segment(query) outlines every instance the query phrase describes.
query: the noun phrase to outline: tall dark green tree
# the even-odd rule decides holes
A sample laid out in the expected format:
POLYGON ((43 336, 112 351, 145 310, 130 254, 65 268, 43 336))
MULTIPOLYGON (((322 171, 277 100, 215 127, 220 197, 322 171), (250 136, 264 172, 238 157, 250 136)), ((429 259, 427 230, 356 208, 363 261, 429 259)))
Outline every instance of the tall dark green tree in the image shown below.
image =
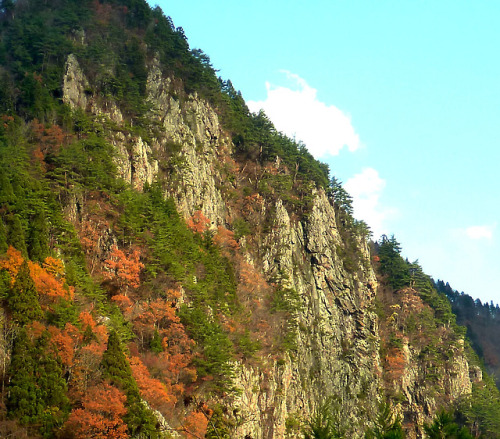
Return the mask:
POLYGON ((6 172, 0 167, 0 206, 7 206, 10 204, 14 203, 15 199, 15 195, 9 178, 6 172))
POLYGON ((41 319, 43 315, 40 305, 37 292, 33 281, 30 275, 30 270, 26 260, 22 263, 13 286, 8 293, 7 300, 7 304, 11 313, 12 319, 21 325, 25 325, 35 320, 41 319))
POLYGON ((231 439, 231 433, 229 427, 232 424, 224 416, 222 408, 218 405, 213 411, 213 413, 209 421, 205 438, 208 439, 231 439))
POLYGON ((473 437, 465 427, 460 428, 460 426, 456 423, 453 415, 444 411, 440 411, 436 416, 432 424, 424 424, 424 431, 429 439, 473 439, 473 437))
POLYGON ((307 423, 303 431, 304 439, 341 439, 346 437, 345 429, 341 421, 341 415, 340 404, 332 398, 328 398, 316 411, 314 415, 307 423))
POLYGON ((482 382, 474 383, 472 393, 469 397, 462 400, 459 406, 459 410, 465 421, 465 425, 468 426, 475 437, 495 438, 499 437, 500 427, 500 393, 493 381, 490 377, 484 376, 482 382))
POLYGON ((36 363, 33 357, 33 346, 28 337, 25 329, 23 327, 20 331, 14 343, 12 354, 12 358, 8 373, 9 379, 7 409, 10 416, 19 419, 21 423, 26 424, 30 423, 40 415, 41 411, 40 400, 41 394, 40 390, 36 384, 36 374, 35 376, 36 363))
POLYGON ((395 417, 391 411, 390 405, 386 403, 382 403, 379 408, 379 413, 374 423, 374 427, 369 429, 365 434, 365 439, 404 439, 405 435, 401 425, 400 417, 395 417))
POLYGON ((20 251, 25 258, 28 254, 26 244, 25 233, 19 217, 17 214, 12 214, 7 217, 7 224, 8 228, 7 239, 8 244, 20 251))
POLYGON ((64 379, 60 360, 49 348, 50 335, 46 330, 35 343, 31 341, 25 328, 22 328, 15 341, 12 354, 12 360, 8 371, 9 379, 7 407, 9 415, 18 419, 24 424, 32 424, 37 426, 44 437, 52 437, 52 433, 55 427, 62 425, 69 410, 69 401, 67 397, 67 387, 64 379))
POLYGON ((28 241, 28 251, 30 260, 42 262, 49 254, 48 236, 47 219, 44 211, 40 207, 33 215, 30 222, 28 241))
POLYGON ((8 248, 7 239, 7 231, 5 226, 2 220, 0 218, 0 254, 2 254, 6 252, 8 248))
POLYGON ((63 371, 61 361, 57 353, 53 351, 49 345, 50 335, 46 330, 35 343, 34 358, 36 365, 36 383, 38 388, 43 410, 37 422, 44 437, 52 437, 52 433, 54 429, 61 426, 69 412, 70 406, 67 394, 67 385, 63 375, 63 371))
POLYGON ((334 176, 331 177, 330 184, 329 193, 335 204, 344 212, 348 215, 352 217, 353 211, 352 203, 354 199, 349 194, 344 188, 340 180, 334 176))
POLYGON ((14 12, 14 1, 12 0, 1 0, 0 5, 0 14, 4 15, 9 18, 11 18, 14 12))
POLYGON ((109 335, 107 348, 103 355, 101 366, 105 378, 111 383, 123 391, 127 397, 126 405, 127 409, 127 413, 124 418, 129 430, 129 433, 133 436, 149 438, 157 438, 158 434, 156 430, 156 419, 152 413, 146 407, 142 402, 137 384, 133 378, 131 369, 123 351, 118 334, 113 330, 109 335))
POLYGON ((410 274, 409 265, 401 256, 401 247, 395 238, 394 235, 389 238, 384 235, 378 245, 378 255, 380 259, 380 264, 381 272, 387 276, 387 282, 395 289, 399 289, 410 285, 410 274))

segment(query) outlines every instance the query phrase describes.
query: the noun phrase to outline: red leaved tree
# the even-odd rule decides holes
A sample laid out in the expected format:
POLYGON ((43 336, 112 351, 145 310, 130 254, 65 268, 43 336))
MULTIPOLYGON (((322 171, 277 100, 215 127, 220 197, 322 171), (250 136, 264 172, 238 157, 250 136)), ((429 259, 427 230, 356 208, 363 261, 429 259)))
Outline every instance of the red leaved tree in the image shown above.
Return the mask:
MULTIPOLYGON (((49 309, 61 299, 72 301, 75 288, 65 285, 64 272, 64 265, 62 261, 52 257, 47 257, 41 267, 38 263, 28 261, 28 265, 31 277, 39 296, 40 303, 43 309, 49 309)), ((21 252, 10 246, 7 251, 6 256, 0 260, 0 268, 6 269, 9 273, 13 285, 24 259, 21 252)))
POLYGON ((190 229, 197 233, 202 234, 208 229, 208 225, 210 224, 210 220, 207 218, 205 216, 201 210, 198 210, 194 212, 193 216, 188 219, 187 224, 190 229))
POLYGON ((106 383, 102 383, 88 389, 86 394, 82 401, 82 408, 73 409, 65 425, 65 429, 72 432, 74 439, 85 439, 89 438, 100 439, 123 439, 128 438, 127 427, 122 418, 127 412, 125 405, 126 395, 116 388, 106 383))
POLYGON ((208 424, 208 419, 206 415, 200 411, 193 411, 186 417, 183 425, 183 429, 188 439, 200 439, 204 438, 207 430, 208 424))
POLYGON ((85 395, 88 389, 98 383, 101 375, 99 366, 101 362, 103 354, 107 346, 108 333, 105 325, 97 323, 89 312, 85 312, 80 313, 79 318, 80 325, 82 329, 80 330, 73 326, 66 325, 65 330, 66 334, 72 337, 75 347, 69 385, 69 390, 71 397, 78 399, 85 395))
POLYGON ((135 289, 139 287, 140 283, 140 271, 144 268, 144 264, 140 262, 140 252, 136 249, 131 252, 128 255, 114 246, 109 258, 105 260, 105 265, 108 271, 104 275, 109 279, 119 288, 125 293, 130 289, 135 289))
POLYGON ((10 278, 12 286, 13 285, 17 276, 19 270, 24 260, 20 251, 11 246, 9 246, 5 256, 0 260, 0 268, 4 269, 8 271, 10 278))
POLYGON ((177 400, 177 399, 172 393, 172 387, 152 377, 147 367, 142 362, 139 357, 132 357, 130 360, 130 364, 133 376, 137 383, 142 397, 155 409, 163 413, 171 412, 177 400))

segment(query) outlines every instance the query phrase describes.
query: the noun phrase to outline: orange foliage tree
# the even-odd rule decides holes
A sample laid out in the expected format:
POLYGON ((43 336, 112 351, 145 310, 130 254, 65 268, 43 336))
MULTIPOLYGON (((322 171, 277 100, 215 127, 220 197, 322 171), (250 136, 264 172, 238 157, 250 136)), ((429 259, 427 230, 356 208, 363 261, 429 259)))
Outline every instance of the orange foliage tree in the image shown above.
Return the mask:
POLYGON ((187 334, 184 327, 176 313, 177 309, 176 301, 180 294, 177 290, 168 290, 165 298, 157 298, 151 301, 139 301, 132 304, 121 296, 113 298, 122 309, 125 315, 133 325, 134 331, 138 336, 142 348, 148 342, 152 341, 155 335, 161 339, 161 351, 154 354, 144 354, 143 360, 148 368, 155 371, 155 376, 165 384, 167 391, 177 399, 184 390, 184 383, 196 380, 196 372, 192 364, 192 353, 195 343, 187 334))
POLYGON ((53 326, 49 326, 48 330, 51 336, 51 344, 54 350, 59 356, 64 367, 69 370, 73 365, 73 361, 76 345, 77 347, 77 340, 75 336, 78 330, 77 328, 70 323, 66 323, 66 327, 62 330, 53 326))
POLYGON ((183 425, 183 429, 188 439, 200 439, 204 438, 207 430, 208 424, 208 419, 206 415, 202 412, 197 410, 192 412, 186 417, 183 425))
POLYGON ((123 439, 128 438, 127 427, 123 420, 123 416, 128 412, 125 407, 126 395, 116 388, 106 383, 102 383, 88 389, 86 394, 82 401, 82 408, 77 408, 72 411, 65 425, 65 429, 71 432, 75 439, 85 439, 89 438, 102 439, 123 439))
POLYGON ((216 234, 215 235, 213 240, 215 244, 220 247, 224 256, 229 257, 234 254, 234 252, 238 250, 240 246, 234 237, 234 232, 231 231, 222 226, 219 226, 216 234))
POLYGON ((52 125, 48 127, 38 121, 38 119, 34 119, 31 125, 31 131, 33 136, 33 140, 37 142, 39 149, 44 158, 48 153, 57 154, 63 144, 67 141, 68 137, 58 125, 52 125))
POLYGON ((12 286, 13 285, 17 276, 19 270, 24 260, 22 253, 10 245, 7 250, 6 254, 0 261, 0 268, 4 269, 8 271, 10 278, 12 286))
POLYGON ((210 220, 207 218, 205 216, 201 210, 196 210, 192 216, 188 219, 187 224, 190 229, 197 233, 202 234, 208 229, 208 225, 210 224, 210 220))
POLYGON ((139 287, 140 283, 140 271, 144 268, 144 264, 140 262, 140 252, 136 249, 127 255, 116 247, 114 247, 110 255, 110 258, 105 260, 105 265, 108 271, 104 275, 111 280, 120 288, 127 292, 130 288, 134 289, 139 287))
POLYGON ((50 334, 49 345, 54 354, 60 357, 63 367, 68 371, 73 365, 73 360, 76 348, 81 337, 80 330, 70 323, 66 323, 64 330, 51 325, 46 326, 46 325, 38 321, 34 321, 28 325, 29 336, 33 339, 38 339, 46 330, 50 334))
POLYGON ((79 322, 82 329, 66 325, 65 333, 72 338, 75 346, 72 360, 73 364, 70 377, 69 386, 69 390, 72 397, 77 399, 82 397, 86 393, 88 388, 97 384, 100 378, 100 371, 99 366, 101 362, 103 354, 106 349, 107 343, 108 333, 105 325, 97 323, 89 312, 85 311, 79 314, 79 322))
POLYGON ((132 357, 129 361, 134 379, 136 380, 138 386, 142 397, 155 409, 163 413, 167 413, 171 411, 176 403, 176 399, 172 392, 171 386, 163 383, 159 380, 152 377, 148 369, 142 362, 139 357, 132 357))
POLYGON ((386 368, 389 379, 394 382, 399 380, 402 376, 404 372, 406 366, 406 362, 404 354, 402 350, 398 348, 393 348, 389 350, 389 351, 385 359, 386 361, 386 368))
POLYGON ((64 285, 64 278, 57 279, 56 277, 38 264, 32 262, 28 262, 30 273, 35 285, 35 287, 40 296, 40 302, 43 308, 50 308, 50 305, 57 303, 60 299, 64 299, 70 301, 73 299, 74 292, 74 288, 64 285))
MULTIPOLYGON (((57 303, 61 298, 69 301, 73 300, 74 288, 66 285, 64 275, 64 265, 61 260, 51 257, 47 257, 41 267, 38 263, 28 261, 28 265, 31 277, 38 293, 42 309, 49 309, 52 305, 57 303)), ((21 252, 10 246, 7 251, 6 256, 0 260, 0 268, 7 270, 10 276, 12 285, 14 283, 18 272, 24 260, 22 256, 21 252)))
POLYGON ((138 301, 134 302, 128 297, 122 294, 115 295, 111 298, 120 308, 127 320, 131 321, 135 332, 139 337, 141 345, 150 339, 156 331, 163 338, 167 329, 172 323, 178 323, 180 320, 176 314, 177 308, 177 300, 180 296, 180 291, 169 289, 165 291, 166 298, 161 297, 148 301, 138 301))

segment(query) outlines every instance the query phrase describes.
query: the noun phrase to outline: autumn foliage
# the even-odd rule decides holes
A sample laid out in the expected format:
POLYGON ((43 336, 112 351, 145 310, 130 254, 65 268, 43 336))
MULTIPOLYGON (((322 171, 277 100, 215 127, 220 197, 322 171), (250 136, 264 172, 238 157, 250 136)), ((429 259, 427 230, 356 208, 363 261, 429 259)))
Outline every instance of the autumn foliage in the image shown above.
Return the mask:
POLYGON ((31 129, 33 140, 37 143, 39 150, 44 157, 49 154, 56 154, 67 141, 69 137, 58 125, 53 125, 47 126, 39 122, 38 119, 34 119, 31 124, 31 129))
POLYGON ((385 359, 386 363, 386 368, 389 380, 398 382, 400 380, 405 370, 406 362, 404 354, 402 350, 397 348, 392 348, 388 353, 385 359))
POLYGON ((0 268, 7 270, 10 276, 11 284, 13 285, 17 276, 19 270, 24 260, 20 251, 16 250, 13 246, 9 246, 5 256, 0 260, 0 268))
MULTIPOLYGON (((47 257, 41 267, 38 263, 27 261, 31 277, 39 296, 42 309, 49 309, 61 299, 72 301, 74 293, 74 288, 66 285, 64 275, 64 266, 61 260, 51 257, 47 257)), ((5 257, 0 260, 0 268, 6 269, 10 276, 13 285, 21 266, 24 261, 21 252, 12 247, 9 247, 5 257)))
POLYGON ((137 383, 142 397, 155 409, 163 413, 167 413, 172 410, 176 401, 176 397, 173 395, 171 387, 152 377, 149 370, 148 370, 139 357, 132 357, 130 360, 130 364, 133 376, 137 383))
POLYGON ((121 289, 126 290, 138 288, 140 284, 140 275, 141 271, 144 267, 144 264, 140 262, 140 253, 136 248, 128 254, 114 246, 109 258, 105 262, 105 266, 107 270, 104 276, 111 280, 121 289))
POLYGON ((203 234, 208 228, 209 223, 210 225, 210 220, 207 218, 205 216, 201 210, 197 210, 187 221, 187 224, 190 229, 196 233, 203 234))
POLYGON ((177 290, 168 289, 163 297, 147 301, 133 301, 128 297, 121 295, 113 296, 113 301, 118 304, 127 320, 131 322, 133 328, 138 337, 139 345, 144 352, 133 356, 130 361, 133 373, 141 391, 142 396, 154 407, 161 411, 171 408, 177 401, 184 391, 186 383, 192 383, 196 378, 196 371, 192 365, 194 342, 187 334, 177 315, 177 300, 180 294, 177 290), (159 340, 160 352, 151 353, 148 348, 156 336, 159 340))
POLYGON ((188 415, 185 420, 184 427, 184 431, 188 439, 200 439, 204 438, 207 430, 208 424, 208 419, 206 415, 201 411, 195 410, 188 415))
POLYGON ((75 439, 85 439, 89 438, 102 439, 123 439, 128 438, 127 427, 122 418, 127 412, 125 406, 126 396, 120 390, 106 383, 104 383, 89 388, 85 396, 82 401, 82 408, 77 408, 72 411, 65 425, 66 431, 71 431, 75 439))
POLYGON ((101 377, 99 367, 103 354, 106 349, 108 337, 108 331, 105 325, 97 323, 93 317, 89 312, 85 311, 80 313, 79 318, 79 328, 66 325, 63 335, 70 336, 74 344, 74 349, 69 386, 69 391, 73 398, 79 399, 86 394, 88 388, 98 383, 101 377))

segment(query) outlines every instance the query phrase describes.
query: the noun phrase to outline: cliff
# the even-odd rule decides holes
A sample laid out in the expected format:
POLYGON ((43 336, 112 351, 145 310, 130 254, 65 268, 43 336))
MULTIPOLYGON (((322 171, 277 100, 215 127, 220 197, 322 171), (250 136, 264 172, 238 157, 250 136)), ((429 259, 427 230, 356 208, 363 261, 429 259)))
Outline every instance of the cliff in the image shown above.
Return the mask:
MULTIPOLYGON (((335 397, 342 409, 341 421, 349 437, 360 437, 369 423, 359 425, 359 419, 375 419, 384 392, 383 359, 380 355, 381 338, 379 317, 374 310, 379 285, 371 263, 370 251, 365 241, 358 240, 359 259, 351 271, 347 270, 341 256, 346 246, 341 234, 333 205, 322 189, 313 192, 307 217, 299 220, 296 212, 285 207, 282 200, 261 200, 258 212, 243 217, 253 231, 262 230, 263 223, 269 222, 269 230, 240 240, 242 256, 269 281, 273 280, 278 287, 295 291, 299 303, 292 322, 285 322, 295 338, 293 351, 280 358, 263 357, 260 365, 237 362, 233 381, 236 391, 220 401, 237 412, 233 437, 271 438, 296 437, 295 421, 309 419, 327 397, 335 397)), ((98 97, 87 99, 83 91, 88 83, 74 55, 69 55, 66 67, 63 101, 99 116, 105 116, 117 124, 107 135, 115 150, 119 175, 138 190, 160 177, 164 183, 164 197, 172 196, 187 222, 198 209, 208 218, 213 229, 218 225, 234 229, 231 220, 245 214, 227 197, 229 189, 238 190, 237 182, 252 178, 234 166, 230 171, 222 165, 233 162, 230 135, 224 131, 213 108, 195 94, 174 98, 173 79, 163 76, 156 59, 148 68, 147 99, 152 105, 149 117, 162 128, 150 144, 140 137, 123 134, 119 126, 124 119, 115 103, 98 97), (178 145, 175 157, 168 157, 168 147, 178 145), (160 173, 158 161, 155 157, 163 158, 161 166, 170 172, 160 173)), ((403 400, 396 404, 410 431, 420 431, 424 422, 429 422, 442 404, 452 402, 472 392, 472 380, 482 380, 475 367, 470 366, 463 348, 463 340, 459 339, 450 359, 434 372, 439 376, 433 384, 425 383, 426 374, 421 350, 404 341, 402 373, 391 384, 403 400)), ((273 172, 289 172, 277 165, 273 172)), ((443 327, 443 338, 449 335, 443 327)))

